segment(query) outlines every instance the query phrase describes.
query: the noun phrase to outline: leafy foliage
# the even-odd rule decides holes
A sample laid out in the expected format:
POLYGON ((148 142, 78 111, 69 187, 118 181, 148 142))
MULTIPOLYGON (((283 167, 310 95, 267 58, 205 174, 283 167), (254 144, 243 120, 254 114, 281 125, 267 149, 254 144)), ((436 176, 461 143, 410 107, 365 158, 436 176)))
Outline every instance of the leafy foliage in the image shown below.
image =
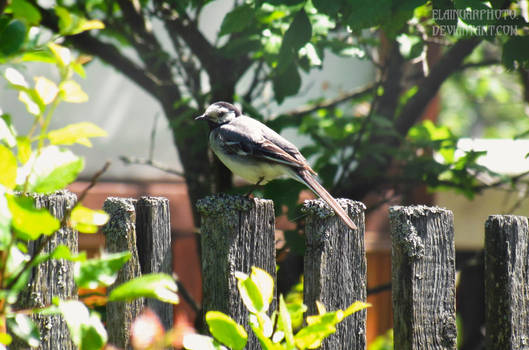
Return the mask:
MULTIPOLYGON (((87 101, 88 97, 74 77, 78 75, 84 78, 83 57, 74 57, 73 51, 58 42, 64 38, 54 36, 45 42, 32 38, 33 33, 41 31, 40 23, 43 17, 35 4, 25 0, 18 0, 9 3, 0 13, 0 63, 4 65, 3 74, 10 88, 18 92, 18 99, 24 104, 29 115, 33 120, 33 126, 27 134, 22 135, 17 132, 11 115, 0 111, 0 208, 0 318, 6 322, 0 333, 0 347, 9 346, 13 340, 11 334, 26 342, 29 347, 38 347, 40 343, 39 331, 31 316, 38 313, 42 316, 61 314, 67 323, 71 339, 79 349, 101 349, 107 344, 107 332, 97 311, 90 311, 85 304, 77 300, 61 300, 54 296, 54 304, 33 310, 18 310, 13 306, 18 302, 22 290, 26 288, 33 267, 52 259, 70 260, 74 263, 74 279, 77 287, 94 288, 111 285, 116 280, 118 271, 130 258, 130 252, 106 254, 94 259, 86 259, 85 253, 73 254, 66 245, 60 245, 47 254, 43 249, 56 232, 68 223, 79 232, 93 233, 109 219, 104 211, 89 209, 78 203, 64 214, 64 220, 57 219, 45 208, 36 208, 35 194, 47 194, 63 189, 77 178, 84 165, 84 160, 65 147, 77 143, 91 148, 91 138, 106 136, 106 132, 92 123, 86 122, 71 124, 56 130, 49 130, 49 125, 55 110, 61 102, 80 103, 87 101), (59 79, 58 83, 44 76, 35 76, 31 85, 19 67, 33 61, 49 63, 57 68, 59 79), (29 252, 28 245, 29 241, 35 245, 34 252, 29 252)), ((148 275, 114 289, 108 300, 130 299, 145 296, 177 303, 176 286, 173 277, 162 275, 148 275)), ((100 20, 90 20, 57 6, 56 13, 60 18, 59 32, 61 36, 79 34, 88 30, 104 28, 100 20)))
MULTIPOLYGON (((281 294, 279 301, 279 310, 272 313, 272 317, 268 316, 267 311, 271 302, 274 288, 273 278, 263 270, 253 266, 250 275, 239 272, 235 273, 238 283, 238 288, 243 302, 250 313, 249 320, 252 330, 258 339, 263 349, 314 349, 319 347, 324 339, 336 331, 335 326, 345 318, 370 306, 366 303, 357 301, 345 310, 339 310, 327 313, 321 305, 319 315, 306 317, 307 326, 294 333, 294 328, 292 322, 292 317, 297 317, 296 312, 290 312, 298 308, 289 307, 281 294)), ((186 349, 196 350, 201 349, 225 349, 224 345, 233 349, 243 349, 247 341, 247 335, 244 329, 228 316, 219 311, 209 311, 206 315, 206 319, 212 338, 201 335, 189 334, 184 339, 184 345, 186 349)))

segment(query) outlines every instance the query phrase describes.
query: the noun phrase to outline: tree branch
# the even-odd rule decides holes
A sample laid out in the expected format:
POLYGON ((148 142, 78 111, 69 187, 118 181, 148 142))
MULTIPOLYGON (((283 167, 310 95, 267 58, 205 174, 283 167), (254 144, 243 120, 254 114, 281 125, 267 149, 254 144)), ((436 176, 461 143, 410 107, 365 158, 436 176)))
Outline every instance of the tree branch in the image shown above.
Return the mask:
MULTIPOLYGON (((362 97, 372 92, 375 88, 375 84, 372 84, 365 87, 342 94, 335 98, 325 100, 311 104, 306 105, 299 108, 288 111, 280 114, 281 115, 285 115, 291 117, 300 117, 309 114, 318 110, 319 109, 323 109, 332 108, 338 105, 347 101, 362 97)), ((274 115, 271 119, 278 116, 279 115, 274 115)))
POLYGON ((183 173, 152 159, 148 159, 139 157, 119 156, 119 158, 124 164, 128 165, 132 164, 147 165, 167 173, 181 177, 185 177, 183 173))
POLYGON ((417 93, 412 97, 409 100, 403 108, 395 123, 395 127, 398 133, 402 135, 406 135, 410 127, 420 119, 424 110, 432 98, 435 96, 441 85, 447 78, 461 67, 463 61, 481 42, 481 38, 471 38, 469 39, 461 39, 445 54, 441 58, 432 68, 430 74, 419 83, 417 93))

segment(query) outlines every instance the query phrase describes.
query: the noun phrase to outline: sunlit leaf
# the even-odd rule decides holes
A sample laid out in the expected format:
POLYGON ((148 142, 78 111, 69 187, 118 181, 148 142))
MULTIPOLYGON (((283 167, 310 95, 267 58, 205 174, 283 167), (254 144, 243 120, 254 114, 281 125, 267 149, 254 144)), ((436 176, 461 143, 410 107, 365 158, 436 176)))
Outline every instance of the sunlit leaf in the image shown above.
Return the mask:
POLYGON ((31 149, 31 141, 28 137, 24 136, 19 136, 16 138, 17 150, 17 157, 20 163, 24 164, 30 159, 32 150, 31 149))
POLYGON ((10 189, 14 188, 16 184, 17 170, 17 163, 16 158, 10 149, 0 144, 0 184, 10 189))
POLYGON ((118 272, 125 263, 131 258, 131 252, 122 252, 120 253, 104 254, 100 257, 83 261, 76 262, 74 266, 74 277, 77 287, 93 289, 101 285, 109 286, 115 282, 118 272))
POLYGON ((58 145, 70 145, 76 143, 78 143, 89 147, 93 146, 88 138, 95 137, 100 137, 107 136, 107 132, 94 124, 89 122, 81 122, 79 123, 71 124, 63 128, 51 131, 48 133, 48 137, 51 143, 58 145))
POLYGON ((9 83, 15 86, 23 87, 25 88, 29 88, 29 86, 23 75, 17 70, 13 68, 10 67, 5 70, 4 75, 4 76, 9 83))
POLYGON ((4 190, 0 185, 0 250, 5 250, 11 240, 11 224, 12 216, 8 206, 8 203, 5 194, 4 190))
POLYGON ((34 91, 29 90, 31 91, 20 91, 18 97, 21 102, 25 104, 27 111, 31 114, 36 116, 40 114, 44 109, 44 105, 40 103, 37 99, 38 97, 34 91), (34 92, 34 94, 30 93, 34 92))
POLYGON ((223 344, 234 350, 243 349, 246 345, 248 336, 244 328, 227 315, 221 312, 215 311, 208 311, 205 318, 209 328, 209 330, 213 337, 223 344))
POLYGON ((99 317, 93 312, 90 314, 88 309, 82 302, 75 300, 70 300, 66 301, 59 301, 58 307, 67 324, 72 341, 83 350, 92 350, 101 349, 107 341, 107 333, 99 317))
POLYGON ((40 237, 41 234, 50 235, 59 229, 60 224, 59 220, 52 216, 47 209, 43 208, 39 209, 35 207, 33 198, 21 196, 6 195, 9 208, 12 214, 12 224, 16 231, 17 236, 21 239, 26 240, 34 240, 40 237))
POLYGON ((37 327, 28 315, 20 314, 16 314, 11 317, 7 317, 7 326, 8 330, 15 334, 19 338, 23 340, 31 347, 36 347, 40 345, 40 336, 39 331, 37 327))
POLYGON ((0 142, 5 143, 8 147, 13 148, 16 144, 16 136, 17 134, 9 114, 4 114, 0 116, 0 142))
POLYGON ((12 338, 10 334, 6 333, 0 333, 0 344, 6 345, 10 345, 12 341, 12 338))
POLYGON ((158 300, 174 304, 179 303, 179 298, 177 294, 177 285, 173 278, 166 274, 160 273, 158 274, 147 274, 124 283, 112 290, 109 296, 109 301, 127 301, 142 297, 158 299, 158 300))
POLYGON ((292 324, 290 316, 289 311, 282 295, 280 295, 279 302, 278 326, 278 327, 284 331, 286 343, 289 348, 293 348, 295 344, 294 339, 292 324))
POLYGON ((81 32, 96 29, 104 29, 105 27, 104 23, 98 20, 91 20, 81 19, 80 23, 78 25, 75 29, 75 30, 70 33, 70 35, 73 35, 81 33, 81 32))
POLYGON ((48 47, 52 52, 62 66, 67 66, 71 63, 72 59, 72 55, 70 50, 66 47, 53 43, 48 43, 48 47))
POLYGON ((252 267, 252 272, 249 276, 243 273, 237 272, 235 276, 238 280, 238 288, 243 302, 250 312, 254 313, 265 312, 268 308, 273 296, 273 289, 274 283, 272 277, 265 271, 256 267, 252 267))
POLYGON ((184 337, 183 344, 184 348, 190 350, 228 350, 226 347, 220 344, 213 338, 208 336, 197 334, 188 334, 184 337))
POLYGON ((347 317, 357 312, 367 308, 372 306, 370 305, 372 304, 360 301, 357 301, 352 304, 344 311, 345 315, 345 317, 347 317))
POLYGON ((66 102, 75 103, 82 103, 88 101, 88 96, 82 89, 80 85, 76 82, 72 80, 68 80, 61 83, 59 87, 60 88, 61 96, 66 102))
POLYGON ((102 210, 95 210, 85 207, 81 205, 77 205, 72 211, 70 218, 71 223, 73 228, 83 233, 96 233, 100 226, 105 225, 109 218, 109 215, 102 210))
POLYGON ((25 182, 29 175, 28 184, 28 191, 43 193, 49 193, 63 188, 74 181, 84 166, 84 160, 69 150, 60 148, 52 145, 43 148, 38 156, 34 153, 23 167, 19 168, 17 180, 17 185, 22 186, 25 182))
POLYGON ((36 81, 35 86, 35 90, 45 105, 49 104, 53 102, 59 91, 57 85, 52 81, 44 77, 36 77, 35 80, 36 81))

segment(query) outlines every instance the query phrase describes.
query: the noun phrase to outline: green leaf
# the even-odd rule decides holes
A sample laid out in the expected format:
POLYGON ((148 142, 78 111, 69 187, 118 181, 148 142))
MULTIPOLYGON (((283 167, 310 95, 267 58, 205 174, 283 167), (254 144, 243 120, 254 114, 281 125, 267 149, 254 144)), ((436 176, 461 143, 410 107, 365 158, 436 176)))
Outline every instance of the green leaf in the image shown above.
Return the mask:
POLYGON ((52 144, 59 145, 70 145, 76 143, 91 147, 92 145, 89 139, 91 137, 100 137, 107 136, 107 132, 96 125, 90 122, 81 122, 79 123, 71 124, 63 128, 51 131, 48 134, 48 138, 52 144))
POLYGON ((39 264, 49 260, 50 259, 63 259, 76 262, 81 261, 86 261, 86 252, 82 252, 78 254, 73 254, 70 250, 68 246, 61 244, 56 247, 51 253, 42 253, 38 255, 35 259, 31 265, 36 266, 39 264))
POLYGON ((31 257, 27 254, 21 251, 16 245, 12 245, 10 249, 6 264, 6 272, 7 280, 10 282, 14 276, 16 276, 30 259, 31 257))
POLYGON ((22 74, 17 70, 11 67, 10 67, 5 70, 4 75, 5 79, 12 85, 15 87, 22 88, 29 88, 29 85, 22 74))
POLYGON ((7 200, 5 194, 4 190, 0 187, 0 250, 5 250, 11 240, 11 225, 12 215, 9 209, 7 200))
POLYGON ((83 288, 94 289, 101 285, 108 286, 112 285, 116 280, 118 272, 121 268, 131 257, 131 253, 127 251, 122 253, 104 254, 98 258, 76 262, 74 266, 74 278, 77 286, 83 288))
POLYGON ((400 34, 396 39, 399 44, 399 50, 401 54, 406 60, 410 60, 420 56, 425 48, 424 43, 421 37, 404 34, 400 34))
POLYGON ((58 64, 62 66, 68 66, 72 61, 72 55, 70 50, 66 47, 51 42, 47 45, 57 60, 58 64))
POLYGON ((24 164, 30 159, 32 151, 31 148, 31 140, 26 136, 18 136, 16 138, 17 150, 18 148, 17 155, 18 161, 22 164, 24 164))
POLYGON ((98 350, 102 349, 107 342, 108 338, 106 330, 99 316, 95 312, 91 312, 88 322, 82 324, 82 340, 80 348, 82 350, 98 350))
POLYGON ((273 297, 274 282, 272 277, 265 271, 257 267, 253 267, 250 276, 240 272, 236 272, 235 276, 238 280, 238 288, 243 302, 251 313, 255 313, 266 312, 273 297))
POLYGON ((54 11, 59 18, 59 28, 60 34, 65 35, 75 35, 80 33, 86 31, 94 29, 104 29, 104 23, 98 20, 88 20, 73 13, 64 7, 56 6, 54 11))
POLYGON ((94 210, 83 206, 79 204, 72 211, 70 218, 73 228, 83 233, 97 233, 99 226, 105 225, 109 218, 108 214, 101 210, 94 210))
POLYGON ((234 350, 243 349, 246 345, 248 336, 243 326, 238 324, 230 317, 222 312, 214 311, 208 311, 205 318, 209 328, 209 330, 213 337, 223 344, 234 350))
POLYGON ((295 344, 292 327, 292 324, 288 308, 287 307, 283 295, 280 295, 279 306, 278 323, 278 327, 284 331, 286 343, 288 348, 294 348, 295 344))
POLYGON ((15 19, 10 22, 0 34, 0 53, 5 56, 11 55, 17 51, 21 48, 24 42, 26 35, 26 25, 22 21, 15 19))
POLYGON ((242 32, 247 27, 255 21, 253 6, 247 4, 243 4, 235 8, 225 16, 221 25, 219 36, 221 36, 232 33, 237 32, 242 32))
POLYGON ((29 89, 26 91, 20 91, 18 97, 21 102, 25 104, 27 110, 31 115, 37 116, 45 110, 45 106, 40 99, 34 89, 29 89))
POLYGON ((40 345, 40 337, 39 330, 29 316, 22 314, 15 314, 7 318, 7 326, 8 330, 27 343, 31 348, 36 347, 40 345))
POLYGON ((52 216, 47 209, 43 208, 39 209, 35 208, 33 198, 20 196, 6 195, 9 209, 12 215, 12 224, 16 231, 17 237, 23 240, 34 240, 38 238, 43 234, 46 235, 50 235, 60 228, 60 224, 59 220, 52 216))
POLYGON ((177 285, 173 278, 166 274, 160 273, 158 274, 147 274, 124 283, 112 290, 109 296, 109 301, 127 301, 143 297, 156 299, 169 303, 176 304, 179 302, 179 298, 177 294, 177 285))
POLYGON ((357 312, 367 308, 372 306, 370 305, 372 304, 360 301, 357 301, 352 304, 344 311, 345 315, 345 317, 347 317, 357 312))
POLYGON ((0 185, 2 185, 9 189, 13 189, 16 185, 17 169, 17 162, 15 157, 10 149, 0 144, 0 185))
POLYGON ((25 0, 17 0, 12 2, 11 3, 11 8, 13 12, 14 17, 20 19, 27 21, 28 24, 34 25, 38 25, 41 20, 41 15, 38 9, 32 4, 25 0))
POLYGON ((37 94, 45 105, 47 105, 54 101, 59 91, 57 85, 52 81, 44 77, 35 77, 35 90, 37 94))
POLYGON ((23 167, 19 168, 18 185, 22 186, 29 175, 28 186, 28 191, 43 193, 49 193, 63 188, 74 181, 84 166, 84 160, 75 155, 69 150, 60 148, 52 145, 43 148, 39 156, 35 160, 35 154, 31 158, 23 167))
POLYGON ((99 317, 93 312, 90 314, 87 307, 83 303, 76 300, 69 300, 67 301, 59 301, 58 307, 66 322, 69 330, 72 341, 81 349, 92 350, 100 350, 107 341, 107 333, 99 317))
POLYGON ((359 30, 383 24, 391 15, 392 5, 391 0, 381 0, 377 1, 365 0, 356 0, 350 14, 344 21, 350 26, 352 30, 358 31, 359 30))
POLYGON ((208 336, 197 334, 185 334, 183 341, 183 345, 185 349, 192 350, 229 350, 220 344, 213 338, 208 336))
POLYGON ((17 134, 9 114, 3 114, 0 118, 0 141, 7 145, 8 147, 13 148, 16 144, 16 136, 17 134))
POLYGON ((288 68, 284 69, 281 74, 276 75, 273 80, 273 87, 276 100, 280 104, 282 103, 285 97, 290 96, 296 94, 299 90, 301 86, 301 77, 298 71, 296 64, 292 61, 288 68))
POLYGON ((281 51, 291 49, 295 51, 299 50, 302 47, 311 40, 312 34, 312 26, 306 12, 302 9, 295 15, 293 20, 289 27, 285 33, 282 44, 281 51))
POLYGON ((516 68, 517 64, 523 67, 529 67, 529 36, 514 36, 509 38, 507 42, 503 45, 502 61, 506 68, 512 70, 516 68))
POLYGON ((88 96, 82 89, 80 85, 76 82, 72 80, 68 80, 61 83, 59 87, 60 88, 61 96, 66 102, 75 103, 82 103, 88 101, 88 96))
POLYGON ((6 333, 0 333, 0 344, 6 345, 10 345, 12 341, 12 338, 10 334, 6 333))

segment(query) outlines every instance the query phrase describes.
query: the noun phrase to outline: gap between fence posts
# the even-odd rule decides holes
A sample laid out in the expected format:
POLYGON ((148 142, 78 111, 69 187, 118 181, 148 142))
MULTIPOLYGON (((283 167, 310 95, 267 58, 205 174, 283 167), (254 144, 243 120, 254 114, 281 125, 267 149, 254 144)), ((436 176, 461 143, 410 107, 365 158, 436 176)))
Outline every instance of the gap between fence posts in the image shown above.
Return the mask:
MULTIPOLYGON (((27 287, 22 292, 17 307, 22 309, 46 307, 52 304, 52 297, 56 296, 62 299, 77 299, 77 289, 74 282, 73 271, 73 262, 62 259, 51 259, 34 267, 31 272, 31 276, 27 287)), ((38 349, 47 350, 53 350, 58 349, 73 350, 77 348, 71 340, 67 325, 62 315, 50 315, 32 314, 31 317, 35 322, 39 330, 41 343, 38 349)), ((77 201, 77 196, 65 189, 48 195, 38 194, 29 194, 35 201, 35 207, 40 208, 47 208, 53 216, 61 221, 67 210, 71 210, 77 201)), ((74 255, 78 250, 78 232, 74 230, 68 224, 63 228, 59 229, 45 247, 41 253, 51 253, 59 245, 66 245, 74 255)), ((46 237, 42 237, 28 245, 29 254, 33 255, 36 249, 46 237)), ((13 342, 9 347, 13 349, 20 349, 27 348, 26 344, 15 337, 13 342)))
POLYGON ((396 206, 390 208, 389 212, 392 241, 392 285, 394 324, 394 349, 456 349, 456 340, 457 336, 455 312, 455 255, 453 217, 452 211, 436 207, 416 206, 404 207, 396 206))
MULTIPOLYGON (((110 286, 108 292, 119 285, 141 275, 141 271, 136 242, 136 221, 135 204, 136 200, 127 198, 110 197, 105 200, 103 208, 110 216, 108 223, 102 228, 106 238, 106 248, 109 253, 128 251, 131 253, 131 259, 119 270, 117 279, 114 284, 110 286)), ((108 338, 109 343, 124 349, 131 349, 130 338, 130 330, 133 320, 139 315, 143 308, 143 299, 137 299, 130 302, 108 302, 106 306, 106 310, 108 338)))
MULTIPOLYGON (((351 231, 331 210, 321 199, 306 201, 302 210, 308 214, 306 221, 306 248, 304 260, 304 303, 308 308, 307 315, 319 314, 316 308, 316 301, 321 301, 328 311, 340 309, 344 310, 354 302, 366 300, 366 262, 364 242, 364 232, 365 228, 364 215, 365 207, 363 203, 339 198, 339 202, 353 220, 358 228, 351 231)), ((323 341, 321 349, 349 349, 353 350, 366 349, 366 311, 362 310, 350 316, 336 326, 336 332, 323 341)))
POLYGON ((486 319, 486 349, 529 349, 529 344, 529 244, 529 226, 527 217, 507 215, 494 215, 489 217, 485 224, 485 297, 486 319))
MULTIPOLYGON (((250 200, 242 196, 221 194, 204 198, 197 202, 197 207, 201 217, 202 276, 203 284, 203 318, 207 311, 217 310, 228 314, 237 322, 244 325, 249 334, 248 343, 246 349, 261 349, 258 340, 252 333, 248 324, 248 312, 244 306, 237 288, 237 281, 233 272, 240 271, 249 274, 252 266, 260 267, 269 273, 276 282, 275 246, 274 228, 275 222, 273 201, 255 198, 250 200)), ((276 300, 274 301, 269 313, 275 309, 276 300)))

